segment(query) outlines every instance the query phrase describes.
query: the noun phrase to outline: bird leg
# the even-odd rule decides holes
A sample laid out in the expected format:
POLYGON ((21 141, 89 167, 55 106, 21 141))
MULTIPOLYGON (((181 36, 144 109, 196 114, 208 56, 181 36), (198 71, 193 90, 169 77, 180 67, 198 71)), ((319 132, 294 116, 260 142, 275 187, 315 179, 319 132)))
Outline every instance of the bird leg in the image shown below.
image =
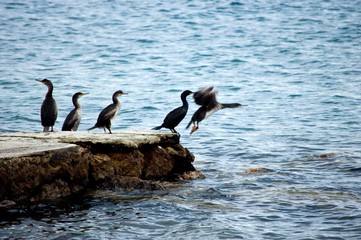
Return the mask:
POLYGON ((181 135, 173 128, 174 129, 169 129, 174 133, 176 133, 180 138, 181 135))
POLYGON ((112 133, 110 128, 106 128, 109 130, 109 134, 113 134, 112 133))

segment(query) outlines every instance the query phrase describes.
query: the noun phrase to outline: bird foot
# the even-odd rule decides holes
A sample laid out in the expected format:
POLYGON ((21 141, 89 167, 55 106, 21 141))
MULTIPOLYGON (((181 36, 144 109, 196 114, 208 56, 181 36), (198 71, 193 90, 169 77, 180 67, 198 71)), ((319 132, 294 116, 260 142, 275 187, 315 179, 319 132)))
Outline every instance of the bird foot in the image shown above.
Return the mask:
POLYGON ((197 131, 199 127, 197 126, 193 126, 191 131, 190 134, 190 135, 196 131, 197 131))

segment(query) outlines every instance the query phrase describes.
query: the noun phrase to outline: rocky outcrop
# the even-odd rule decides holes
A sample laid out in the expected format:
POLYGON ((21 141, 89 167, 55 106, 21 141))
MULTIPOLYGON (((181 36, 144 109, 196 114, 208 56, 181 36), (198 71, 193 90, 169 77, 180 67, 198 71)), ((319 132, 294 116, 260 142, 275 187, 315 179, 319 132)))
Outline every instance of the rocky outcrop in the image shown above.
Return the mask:
POLYGON ((146 189, 155 189, 164 188, 162 181, 170 181, 178 179, 197 178, 204 176, 191 165, 194 160, 193 154, 179 144, 179 137, 175 134, 161 133, 151 131, 147 132, 121 132, 112 134, 77 132, 31 133, 0 134, 0 201, 28 202, 61 197, 80 192, 89 188, 110 187, 121 187, 127 189, 141 188, 146 189))

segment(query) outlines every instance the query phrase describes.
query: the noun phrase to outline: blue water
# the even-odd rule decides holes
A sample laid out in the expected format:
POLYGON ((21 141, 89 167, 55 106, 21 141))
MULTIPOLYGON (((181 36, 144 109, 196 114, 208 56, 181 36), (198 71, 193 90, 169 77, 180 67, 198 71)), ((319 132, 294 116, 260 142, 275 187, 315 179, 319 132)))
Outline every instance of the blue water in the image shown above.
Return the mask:
POLYGON ((110 1, 103 0, 81 1, 0 1, 0 132, 27 131, 41 131, 39 110, 47 88, 33 79, 50 78, 55 85, 54 96, 59 106, 59 116, 54 129, 59 131, 68 112, 72 109, 71 97, 76 91, 90 92, 80 100, 84 114, 79 130, 84 131, 93 125, 101 109, 110 103, 113 92, 119 89, 130 94, 121 98, 123 106, 113 124, 113 131, 150 129, 160 124, 167 113, 181 104, 179 96, 183 90, 189 89, 194 91, 213 84, 219 92, 219 102, 240 102, 249 106, 238 109, 224 109, 202 122, 198 131, 190 137, 185 127, 197 106, 191 102, 188 116, 177 128, 181 135, 181 143, 196 155, 194 166, 206 175, 206 179, 178 183, 162 191, 148 192, 140 191, 100 190, 89 193, 81 199, 17 208, 0 217, 0 238, 23 239, 243 239, 360 239, 361 232, 361 1, 313 1, 309 0, 297 1, 209 1, 110 1))

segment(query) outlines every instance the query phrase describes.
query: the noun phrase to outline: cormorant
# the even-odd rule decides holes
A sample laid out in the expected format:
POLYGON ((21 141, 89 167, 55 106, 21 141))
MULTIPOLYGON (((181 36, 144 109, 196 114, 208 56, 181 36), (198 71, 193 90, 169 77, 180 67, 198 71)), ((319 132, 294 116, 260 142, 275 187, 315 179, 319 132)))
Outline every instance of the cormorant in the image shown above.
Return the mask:
POLYGON ((167 114, 163 121, 162 125, 159 126, 152 129, 153 130, 158 130, 162 128, 166 128, 170 129, 173 133, 178 133, 175 129, 176 126, 183 120, 187 113, 188 109, 188 103, 186 99, 187 96, 193 94, 190 90, 182 91, 181 98, 183 105, 173 110, 167 114))
POLYGON ((42 104, 41 109, 41 121, 43 128, 43 132, 48 132, 51 127, 51 131, 53 131, 53 127, 57 118, 58 112, 57 105, 55 100, 52 95, 53 91, 53 85, 51 81, 47 79, 42 79, 44 80, 35 80, 40 82, 48 87, 48 91, 42 104))
POLYGON ((73 95, 72 100, 73 104, 75 108, 68 114, 64 122, 62 127, 62 131, 77 131, 79 125, 81 120, 82 110, 82 108, 78 102, 78 99, 83 96, 87 94, 87 93, 78 92, 73 95))
POLYGON ((128 94, 124 93, 120 90, 119 90, 115 92, 112 97, 113 103, 109 105, 101 111, 98 117, 96 124, 92 127, 87 130, 91 130, 97 128, 103 128, 105 133, 106 131, 106 129, 108 129, 110 134, 112 133, 110 127, 111 129, 111 121, 115 116, 118 110, 120 109, 121 105, 120 101, 116 98, 119 96, 126 95, 128 94))
POLYGON ((193 97, 196 104, 201 105, 201 106, 193 115, 190 122, 189 123, 186 128, 190 128, 189 127, 193 122, 193 126, 191 131, 190 134, 198 130, 199 126, 199 122, 200 122, 214 113, 219 110, 226 108, 235 108, 243 106, 246 106, 238 103, 219 103, 216 98, 218 91, 212 91, 214 87, 210 86, 202 89, 194 93, 193 97))

